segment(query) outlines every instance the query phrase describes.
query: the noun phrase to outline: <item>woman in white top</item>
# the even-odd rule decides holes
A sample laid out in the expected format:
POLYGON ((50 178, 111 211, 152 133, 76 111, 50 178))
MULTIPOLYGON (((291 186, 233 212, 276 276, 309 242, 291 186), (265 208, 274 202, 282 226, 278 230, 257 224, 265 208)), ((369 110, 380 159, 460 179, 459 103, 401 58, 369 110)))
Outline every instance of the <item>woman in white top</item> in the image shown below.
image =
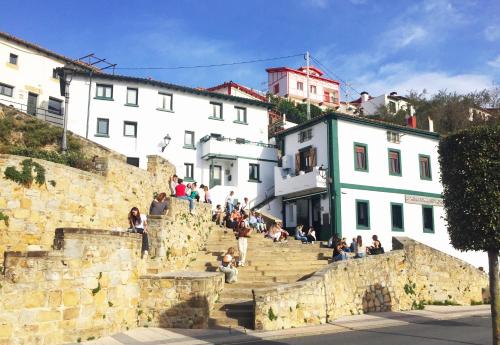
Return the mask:
POLYGON ((360 235, 358 235, 356 239, 355 254, 355 258, 362 258, 366 256, 366 246, 364 246, 362 240, 362 236, 360 235))
POLYGON ((313 244, 316 239, 316 233, 313 227, 310 227, 308 231, 306 237, 307 235, 308 243, 309 243, 313 244))
POLYGON ((130 229, 135 232, 142 234, 142 245, 141 252, 143 257, 146 257, 148 255, 149 245, 147 229, 147 219, 146 215, 140 213, 139 209, 137 207, 133 207, 129 213, 128 217, 130 229))

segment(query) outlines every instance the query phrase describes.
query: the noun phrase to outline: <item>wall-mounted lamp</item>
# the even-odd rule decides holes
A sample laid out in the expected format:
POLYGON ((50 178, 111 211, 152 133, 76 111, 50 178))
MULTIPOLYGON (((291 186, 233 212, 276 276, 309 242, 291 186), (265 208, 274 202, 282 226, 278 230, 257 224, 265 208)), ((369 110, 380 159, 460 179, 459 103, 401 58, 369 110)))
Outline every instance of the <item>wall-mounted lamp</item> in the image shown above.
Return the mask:
POLYGON ((321 178, 326 179, 327 175, 327 168, 325 168, 323 164, 318 168, 318 169, 320 177, 323 177, 321 178))
POLYGON ((161 143, 160 144, 161 148, 161 152, 164 152, 165 149, 169 144, 171 140, 171 138, 169 134, 168 134, 163 138, 163 142, 161 143))

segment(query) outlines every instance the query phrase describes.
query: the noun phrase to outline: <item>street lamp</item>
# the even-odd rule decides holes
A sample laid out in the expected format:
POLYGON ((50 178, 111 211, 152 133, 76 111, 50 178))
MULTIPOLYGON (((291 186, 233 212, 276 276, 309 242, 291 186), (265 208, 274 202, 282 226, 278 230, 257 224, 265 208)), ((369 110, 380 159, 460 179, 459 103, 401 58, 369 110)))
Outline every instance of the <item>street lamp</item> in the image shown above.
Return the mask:
POLYGON ((161 144, 161 152, 164 152, 165 149, 169 144, 171 140, 171 138, 169 134, 168 134, 163 138, 163 142, 161 144))
POLYGON ((63 154, 67 154, 67 124, 69 104, 69 87, 73 77, 74 71, 72 68, 66 67, 59 69, 58 73, 60 77, 61 94, 64 94, 65 99, 65 103, 63 123, 64 123, 63 128, 63 134, 61 146, 61 150, 63 154))

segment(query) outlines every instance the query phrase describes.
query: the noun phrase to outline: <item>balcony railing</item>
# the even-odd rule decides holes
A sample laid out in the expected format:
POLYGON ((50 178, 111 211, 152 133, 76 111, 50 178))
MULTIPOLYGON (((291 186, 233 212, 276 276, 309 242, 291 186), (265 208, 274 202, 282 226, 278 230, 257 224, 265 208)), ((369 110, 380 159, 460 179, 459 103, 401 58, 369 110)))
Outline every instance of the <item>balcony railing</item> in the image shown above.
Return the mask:
POLYGON ((208 135, 200 139, 202 158, 207 159, 226 159, 235 160, 239 157, 244 157, 252 159, 258 159, 266 161, 277 161, 277 154, 276 145, 251 141, 241 138, 228 138, 220 136, 208 135))
POLYGON ((20 103, 4 98, 0 98, 0 103, 1 103, 7 106, 12 107, 20 111, 32 116, 50 123, 54 125, 60 126, 62 127, 64 123, 64 115, 49 111, 48 109, 38 108, 29 108, 30 112, 28 114, 28 105, 20 103))
POLYGON ((271 148, 277 148, 277 146, 276 145, 259 142, 255 142, 247 140, 243 138, 229 138, 221 136, 213 135, 206 135, 200 139, 200 142, 203 143, 207 142, 212 139, 219 141, 232 143, 241 144, 247 144, 254 145, 262 147, 271 148))

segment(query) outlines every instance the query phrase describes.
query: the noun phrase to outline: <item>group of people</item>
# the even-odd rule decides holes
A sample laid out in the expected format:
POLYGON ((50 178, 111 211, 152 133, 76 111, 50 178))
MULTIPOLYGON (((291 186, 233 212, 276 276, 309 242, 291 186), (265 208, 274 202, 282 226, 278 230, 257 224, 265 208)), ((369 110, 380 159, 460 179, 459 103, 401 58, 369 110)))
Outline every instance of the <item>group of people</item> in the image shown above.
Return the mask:
POLYGON ((316 232, 315 230, 311 225, 307 231, 307 232, 303 231, 304 226, 299 224, 296 228, 295 234, 295 238, 296 240, 300 240, 303 244, 315 244, 313 243, 317 240, 316 236, 316 232))
POLYGON ((171 195, 177 198, 187 200, 189 203, 189 210, 191 214, 194 214, 194 201, 211 204, 212 203, 208 186, 201 184, 199 188, 198 187, 197 182, 195 182, 184 184, 184 180, 179 178, 175 174, 169 179, 169 184, 171 195))
POLYGON ((334 236, 331 240, 331 244, 333 248, 333 256, 332 254, 333 261, 340 261, 348 259, 348 253, 353 253, 355 258, 362 258, 367 256, 365 255, 376 255, 384 253, 384 249, 377 235, 372 235, 372 241, 373 241, 371 246, 367 246, 363 244, 363 240, 361 235, 356 236, 358 237, 353 238, 351 243, 348 247, 345 237, 341 240, 334 236))

